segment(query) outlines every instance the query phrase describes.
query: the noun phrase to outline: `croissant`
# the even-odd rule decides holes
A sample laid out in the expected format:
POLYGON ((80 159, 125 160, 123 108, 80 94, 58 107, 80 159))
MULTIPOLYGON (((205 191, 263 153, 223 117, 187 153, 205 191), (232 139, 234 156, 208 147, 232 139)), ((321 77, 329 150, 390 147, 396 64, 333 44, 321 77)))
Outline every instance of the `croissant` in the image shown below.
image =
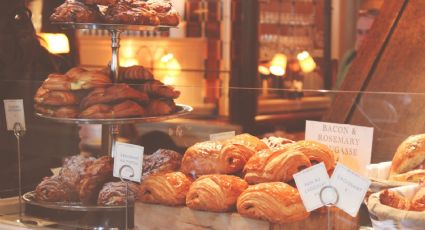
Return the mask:
POLYGON ((161 25, 174 26, 178 26, 180 21, 180 17, 178 12, 175 10, 173 9, 165 13, 158 13, 158 17, 161 25))
POLYGON ((131 204, 140 199, 140 189, 138 185, 134 183, 128 182, 128 185, 124 182, 110 182, 103 185, 103 186, 99 193, 97 204, 100 205, 112 206, 117 205, 125 205, 126 203, 131 204), (127 190, 128 187, 128 192, 127 190))
POLYGON ((171 114, 172 113, 176 110, 176 106, 173 100, 166 100, 154 99, 150 101, 149 102, 147 106, 147 114, 151 116, 155 116, 171 114))
MULTIPOLYGON (((392 161, 390 172, 390 179, 394 179, 398 177, 399 174, 404 174, 410 171, 415 170, 421 170, 425 169, 425 134, 421 134, 417 135, 411 136, 404 140, 397 149, 392 161)), ((408 181, 417 182, 425 177, 418 176, 424 174, 424 172, 417 171, 415 172, 419 172, 419 175, 414 176, 410 175, 400 177, 404 178, 408 181)))
POLYGON ((37 112, 48 116, 64 118, 74 118, 78 116, 79 114, 78 108, 75 106, 45 106, 38 104, 34 104, 34 108, 37 112))
POLYGON ((301 220, 306 218, 310 215, 306 210, 301 200, 298 190, 285 183, 279 182, 272 182, 270 183, 264 183, 250 186, 241 194, 237 200, 237 209, 239 214, 251 218, 260 219, 275 223, 281 224, 301 220))
POLYGON ((180 96, 180 92, 175 90, 174 89, 173 87, 165 85, 161 82, 156 80, 152 80, 140 85, 137 85, 136 88, 142 92, 146 92, 150 97, 157 98, 170 98, 175 99, 179 97, 180 96))
POLYGON ((145 115, 146 113, 145 109, 135 102, 130 100, 125 101, 113 106, 102 104, 97 104, 89 107, 80 113, 79 117, 83 118, 100 119, 125 118, 123 117, 140 117, 145 115))
POLYGON ((60 176, 54 176, 50 177, 44 178, 42 182, 36 187, 35 192, 35 199, 39 201, 52 202, 73 202, 78 201, 78 195, 74 189, 68 183, 64 183, 60 176))
POLYGON ((37 91, 34 100, 36 103, 45 105, 56 106, 74 105, 78 103, 78 100, 76 96, 72 92, 64 91, 52 91, 45 89, 41 86, 37 91))
POLYGON ((119 0, 79 0, 88 5, 103 5, 107 6, 108 5, 112 5, 116 4, 119 0))
POLYGON ((244 168, 245 177, 243 178, 250 184, 255 184, 265 182, 279 182, 277 181, 287 182, 292 180, 294 174, 302 170, 311 166, 309 158, 299 151, 294 149, 279 149, 274 151, 269 149, 266 149, 259 152, 251 158, 247 163, 244 168))
POLYGON ((295 143, 293 140, 288 139, 280 137, 276 137, 273 136, 269 137, 261 139, 261 141, 265 143, 270 149, 275 149, 280 148, 288 144, 295 143))
POLYGON ((145 203, 163 204, 164 205, 175 206, 184 205, 186 200, 186 195, 192 182, 189 177, 184 174, 180 172, 171 172, 173 173, 158 174, 147 177, 140 186, 141 194, 140 200, 145 203))
POLYGON ((238 135, 237 135, 227 140, 225 140, 225 143, 228 143, 243 146, 248 148, 255 152, 257 152, 264 149, 267 149, 268 147, 266 144, 256 137, 246 133, 238 135))
POLYGON ((418 211, 422 212, 425 211, 425 186, 423 185, 422 185, 412 198, 410 206, 410 210, 414 211, 418 211))
POLYGON ((237 198, 248 186, 246 182, 238 177, 229 175, 206 175, 202 176, 192 183, 186 198, 186 204, 189 208, 198 210, 218 212, 223 212, 232 211, 235 207, 236 202, 237 198))
POLYGON ((122 67, 120 70, 120 75, 121 81, 125 82, 126 83, 143 83, 154 79, 154 77, 151 71, 150 71, 146 68, 142 66, 133 66, 129 67, 122 67))
POLYGON ((49 90, 65 91, 74 90, 90 89, 100 87, 105 87, 112 83, 108 75, 101 71, 88 71, 78 67, 70 70, 64 75, 58 74, 50 74, 46 80, 43 83, 42 87, 49 90))
POLYGON ((336 163, 336 159, 334 154, 332 150, 327 146, 318 142, 314 141, 311 141, 306 140, 302 141, 299 141, 294 144, 290 146, 290 149, 294 149, 299 151, 301 152, 309 158, 312 165, 323 162, 324 163, 327 170, 328 171, 329 171, 335 168, 336 163))
POLYGON ((382 191, 379 196, 380 202, 385 205, 398 209, 404 210, 408 210, 410 206, 410 202, 402 196, 395 192, 387 189, 383 191, 382 191))
POLYGON ((54 22, 69 22, 86 23, 90 23, 97 22, 101 21, 101 14, 96 6, 89 6, 79 1, 65 1, 63 4, 56 8, 51 16, 50 15, 50 20, 54 22))

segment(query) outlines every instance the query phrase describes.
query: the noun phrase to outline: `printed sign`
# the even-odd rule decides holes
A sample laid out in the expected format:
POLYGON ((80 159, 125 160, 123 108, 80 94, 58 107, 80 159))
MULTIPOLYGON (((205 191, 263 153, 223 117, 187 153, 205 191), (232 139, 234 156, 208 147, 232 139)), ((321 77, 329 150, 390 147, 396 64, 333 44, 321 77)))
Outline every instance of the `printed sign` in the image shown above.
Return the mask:
POLYGON ((363 201, 367 191, 371 183, 367 178, 359 175, 347 167, 343 165, 338 163, 334 171, 330 180, 330 186, 334 187, 338 194, 339 198, 336 206, 341 209, 355 218, 360 208, 360 206, 363 201))
POLYGON ((225 132, 213 134, 210 134, 210 140, 212 141, 216 141, 229 139, 235 136, 235 131, 228 131, 230 132, 225 132))
POLYGON ((330 180, 325 166, 323 162, 322 163, 315 165, 304 170, 299 172, 293 176, 297 187, 299 191, 302 200, 307 211, 310 212, 314 210, 323 206, 324 205, 320 198, 320 192, 322 188, 329 185, 330 180))
POLYGON ((342 163, 351 169, 363 175, 367 175, 367 165, 370 165, 371 158, 373 135, 373 128, 342 124, 329 123, 325 122, 307 121, 306 124, 305 140, 313 140, 327 145, 334 151, 338 158, 338 162, 342 163))
POLYGON ((115 147, 114 167, 113 172, 113 177, 121 178, 137 182, 141 181, 144 147, 136 145, 128 144, 126 143, 116 142, 115 147))
POLYGON ((25 119, 24 109, 23 100, 21 99, 17 99, 15 100, 4 100, 5 114, 6 116, 7 130, 12 131, 14 131, 14 128, 15 124, 19 124, 21 129, 22 130, 26 130, 25 119))

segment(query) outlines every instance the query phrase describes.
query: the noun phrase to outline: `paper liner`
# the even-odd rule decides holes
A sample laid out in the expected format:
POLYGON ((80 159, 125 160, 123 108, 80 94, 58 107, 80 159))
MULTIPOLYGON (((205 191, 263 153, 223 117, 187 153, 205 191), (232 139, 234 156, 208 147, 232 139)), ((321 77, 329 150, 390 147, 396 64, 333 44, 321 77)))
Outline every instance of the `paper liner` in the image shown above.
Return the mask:
POLYGON ((403 186, 415 184, 415 183, 410 182, 394 181, 388 180, 389 175, 392 162, 390 161, 388 162, 384 162, 375 164, 371 164, 367 166, 368 176, 372 183, 369 189, 373 192, 377 192, 385 189, 403 186))

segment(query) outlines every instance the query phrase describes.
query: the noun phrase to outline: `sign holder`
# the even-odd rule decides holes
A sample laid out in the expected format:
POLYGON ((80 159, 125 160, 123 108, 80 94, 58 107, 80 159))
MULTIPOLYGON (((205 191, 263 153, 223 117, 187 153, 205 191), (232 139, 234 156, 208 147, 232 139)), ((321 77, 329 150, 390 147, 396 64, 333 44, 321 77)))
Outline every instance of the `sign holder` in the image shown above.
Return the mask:
POLYGON ((320 200, 325 207, 326 205, 327 213, 327 229, 332 229, 331 212, 331 208, 334 207, 335 207, 339 200, 339 194, 337 190, 334 186, 328 185, 321 188, 319 195, 320 200), (325 191, 329 191, 334 193, 335 194, 335 198, 332 200, 327 201, 324 197, 324 193, 325 191))
POLYGON ((124 179, 122 175, 123 171, 123 170, 127 168, 127 169, 131 170, 131 171, 130 175, 127 176, 131 178, 135 176, 134 171, 134 170, 131 166, 127 165, 123 165, 119 170, 119 177, 122 182, 125 183, 126 187, 126 191, 125 208, 125 229, 128 230, 128 198, 129 192, 128 185, 128 181, 124 179))

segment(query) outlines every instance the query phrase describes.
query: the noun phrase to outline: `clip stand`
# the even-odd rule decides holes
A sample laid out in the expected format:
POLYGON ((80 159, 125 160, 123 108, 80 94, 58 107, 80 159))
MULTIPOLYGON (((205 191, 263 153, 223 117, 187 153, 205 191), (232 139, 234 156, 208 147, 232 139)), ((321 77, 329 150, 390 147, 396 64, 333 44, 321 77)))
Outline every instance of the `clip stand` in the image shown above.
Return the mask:
POLYGON ((328 226, 328 230, 332 229, 331 212, 331 208, 335 206, 338 203, 339 199, 339 194, 336 188, 330 185, 326 186, 324 186, 320 191, 319 196, 320 200, 325 207, 326 205, 327 212, 328 226), (326 191, 326 195, 325 193, 326 191))
POLYGON ((134 177, 134 170, 131 166, 127 165, 124 165, 120 168, 119 173, 120 180, 126 184, 126 191, 125 208, 125 229, 127 230, 128 228, 128 192, 128 181, 127 181, 122 177, 122 173, 125 168, 127 168, 131 170, 131 172, 129 176, 130 178, 134 177))
POLYGON ((17 145, 18 165, 18 192, 19 198, 18 196, 19 212, 19 217, 17 221, 18 223, 35 225, 39 224, 37 222, 29 220, 24 220, 22 217, 22 212, 23 214, 22 207, 22 171, 21 162, 22 158, 21 149, 21 137, 23 137, 25 133, 25 129, 23 129, 23 126, 18 122, 16 122, 13 127, 14 134, 17 139, 17 145))

